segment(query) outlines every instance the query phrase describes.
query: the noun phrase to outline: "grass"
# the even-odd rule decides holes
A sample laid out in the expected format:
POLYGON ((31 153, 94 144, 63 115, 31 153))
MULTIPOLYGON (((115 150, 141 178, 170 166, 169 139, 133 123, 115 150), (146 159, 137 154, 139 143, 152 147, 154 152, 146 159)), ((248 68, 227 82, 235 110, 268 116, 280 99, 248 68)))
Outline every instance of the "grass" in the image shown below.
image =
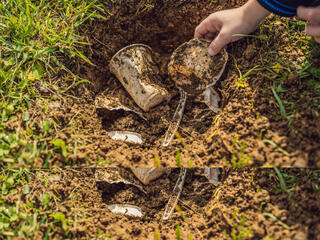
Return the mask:
POLYGON ((245 153, 246 151, 246 144, 245 140, 242 141, 240 145, 240 150, 237 150, 239 144, 237 144, 239 140, 238 135, 234 140, 232 146, 232 150, 231 163, 233 168, 240 168, 245 167, 251 164, 252 164, 252 155, 249 155, 245 153))
POLYGON ((232 218, 233 224, 233 226, 231 230, 231 236, 230 236, 232 240, 243 240, 251 238, 252 232, 252 227, 248 228, 245 226, 246 220, 246 216, 243 214, 241 215, 240 220, 241 221, 237 220, 237 217, 239 212, 237 209, 233 214, 232 218))
POLYGON ((68 164, 67 154, 75 147, 68 146, 62 139, 55 139, 56 128, 57 124, 54 119, 46 119, 39 123, 35 124, 27 109, 34 104, 35 99, 43 97, 38 91, 39 87, 45 88, 60 98, 71 95, 67 92, 87 81, 72 73, 63 62, 65 58, 73 59, 77 58, 91 64, 87 57, 82 54, 81 47, 88 44, 78 33, 78 28, 89 19, 98 18, 106 18, 101 15, 104 11, 98 1, 80 0, 73 1, 69 0, 47 1, 9 0, 0 3, 0 99, 0 162, 7 165, 16 164, 32 166, 37 158, 46 158, 43 167, 49 167, 48 163, 54 154, 60 153, 68 164), (7 124, 22 122, 23 127, 7 131, 7 124), (64 77, 63 82, 56 81, 55 76, 63 71, 64 77), (51 141, 43 140, 51 136, 51 141))

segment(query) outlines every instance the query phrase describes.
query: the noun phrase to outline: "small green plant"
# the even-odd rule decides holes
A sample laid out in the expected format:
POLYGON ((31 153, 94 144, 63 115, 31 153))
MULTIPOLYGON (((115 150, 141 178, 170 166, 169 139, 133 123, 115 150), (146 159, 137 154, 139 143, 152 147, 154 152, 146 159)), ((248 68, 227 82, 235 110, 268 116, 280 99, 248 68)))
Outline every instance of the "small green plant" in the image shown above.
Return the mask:
POLYGON ((288 198, 287 198, 289 202, 291 201, 292 191, 293 193, 296 183, 295 184, 296 178, 297 177, 286 174, 281 173, 281 172, 278 168, 274 168, 274 170, 278 178, 280 185, 280 190, 279 188, 275 188, 280 192, 282 192, 288 194, 288 198))
POLYGON ((234 168, 241 168, 251 164, 252 162, 252 155, 249 155, 245 154, 246 142, 244 141, 241 142, 240 151, 236 150, 236 145, 239 139, 238 136, 234 139, 232 146, 233 153, 231 157, 231 161, 233 169, 234 168))
POLYGON ((270 213, 265 212, 261 214, 266 217, 270 217, 272 219, 276 221, 276 223, 280 225, 286 229, 288 230, 292 229, 290 227, 281 221, 272 214, 270 213))
POLYGON ((252 228, 246 228, 245 225, 246 219, 245 215, 241 215, 241 219, 239 223, 237 220, 238 210, 236 210, 233 214, 232 221, 233 219, 233 227, 231 230, 231 238, 234 240, 243 240, 247 239, 251 236, 252 228))
POLYGON ((242 76, 242 73, 239 68, 237 64, 235 62, 235 66, 239 74, 239 78, 238 76, 235 82, 235 84, 237 87, 241 87, 243 88, 247 87, 248 83, 247 84, 248 77, 253 71, 258 70, 256 69, 260 66, 258 65, 256 66, 251 69, 244 74, 242 76))

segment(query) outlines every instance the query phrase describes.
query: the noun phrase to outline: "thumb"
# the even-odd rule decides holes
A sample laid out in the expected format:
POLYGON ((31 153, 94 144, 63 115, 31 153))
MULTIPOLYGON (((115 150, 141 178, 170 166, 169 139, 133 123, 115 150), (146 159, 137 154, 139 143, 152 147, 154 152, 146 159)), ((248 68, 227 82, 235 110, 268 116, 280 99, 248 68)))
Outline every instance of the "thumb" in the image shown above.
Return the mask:
POLYGON ((231 42, 231 38, 230 40, 226 35, 226 34, 220 32, 218 36, 213 40, 209 47, 208 51, 209 55, 213 56, 219 53, 221 50, 223 48, 229 43, 231 42))

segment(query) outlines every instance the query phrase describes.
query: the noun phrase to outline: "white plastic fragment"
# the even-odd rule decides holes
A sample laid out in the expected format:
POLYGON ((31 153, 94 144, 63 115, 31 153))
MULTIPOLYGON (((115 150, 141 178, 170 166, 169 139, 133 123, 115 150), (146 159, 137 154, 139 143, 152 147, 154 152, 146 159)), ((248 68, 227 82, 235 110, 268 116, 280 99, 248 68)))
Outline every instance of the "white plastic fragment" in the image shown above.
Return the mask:
POLYGON ((219 181, 220 169, 216 168, 204 168, 204 174, 205 176, 209 181, 211 183, 215 186, 217 186, 219 181))
POLYGON ((180 99, 179 103, 175 112, 172 120, 166 132, 165 137, 163 144, 163 147, 167 147, 171 142, 180 124, 181 120, 183 116, 184 111, 187 99, 187 93, 181 89, 180 90, 180 99))
POLYGON ((213 112, 217 113, 219 109, 219 105, 220 99, 221 101, 219 94, 212 88, 214 87, 207 87, 203 94, 204 94, 204 100, 206 104, 213 112))
POLYGON ((132 205, 124 204, 110 204, 112 205, 108 205, 108 209, 113 213, 118 214, 122 214, 130 216, 138 217, 142 217, 143 216, 142 212, 140 208, 132 205))
POLYGON ((177 181, 172 193, 166 206, 165 211, 163 216, 163 220, 168 220, 170 217, 175 208, 181 194, 185 180, 186 176, 187 170, 186 168, 181 168, 180 173, 180 174, 177 181))
POLYGON ((142 144, 143 142, 141 135, 137 133, 126 131, 110 131, 112 132, 108 132, 108 135, 111 139, 116 140, 123 141, 136 144, 142 144))

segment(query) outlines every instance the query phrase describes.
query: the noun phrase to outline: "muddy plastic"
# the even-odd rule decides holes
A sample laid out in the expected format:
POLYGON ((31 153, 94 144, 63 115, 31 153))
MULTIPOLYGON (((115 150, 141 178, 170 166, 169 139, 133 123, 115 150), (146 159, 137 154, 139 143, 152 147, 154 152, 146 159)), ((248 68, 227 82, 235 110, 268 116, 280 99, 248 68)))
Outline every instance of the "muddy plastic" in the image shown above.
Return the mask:
POLYGON ((133 44, 122 49, 113 56, 109 64, 110 71, 115 75, 134 100, 139 107, 146 111, 166 100, 170 100, 170 95, 166 89, 160 86, 161 80, 158 67, 154 60, 152 50, 149 46, 141 44, 133 44))
POLYGON ((150 183, 152 181, 160 177, 166 173, 168 174, 170 171, 170 169, 160 168, 133 168, 132 171, 137 178, 144 184, 146 185, 150 183))
POLYGON ((176 49, 172 54, 171 59, 168 65, 168 71, 171 78, 175 83, 177 87, 182 89, 190 95, 196 96, 204 92, 208 86, 209 87, 214 86, 217 81, 219 80, 225 69, 228 59, 228 55, 225 49, 219 54, 213 57, 208 54, 208 48, 211 42, 207 40, 203 39, 193 39, 188 42, 183 44, 176 49))

